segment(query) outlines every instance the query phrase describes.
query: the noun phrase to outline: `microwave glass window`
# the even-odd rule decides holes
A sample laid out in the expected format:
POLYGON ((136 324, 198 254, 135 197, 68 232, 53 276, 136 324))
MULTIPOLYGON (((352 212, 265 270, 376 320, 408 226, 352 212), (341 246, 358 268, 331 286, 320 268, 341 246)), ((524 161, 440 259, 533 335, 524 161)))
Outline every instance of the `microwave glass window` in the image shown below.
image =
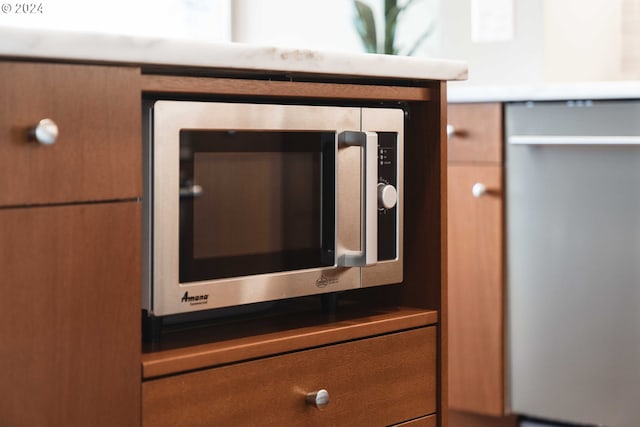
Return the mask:
POLYGON ((241 131, 194 131, 182 130, 180 137, 180 278, 181 282, 223 278, 334 265, 335 227, 335 133, 325 132, 241 131))
POLYGON ((320 153, 280 152, 248 153, 207 153, 194 154, 194 182, 206 187, 199 197, 193 200, 193 256, 197 259, 250 255, 311 248, 321 244, 320 227, 320 208, 319 177, 320 153))

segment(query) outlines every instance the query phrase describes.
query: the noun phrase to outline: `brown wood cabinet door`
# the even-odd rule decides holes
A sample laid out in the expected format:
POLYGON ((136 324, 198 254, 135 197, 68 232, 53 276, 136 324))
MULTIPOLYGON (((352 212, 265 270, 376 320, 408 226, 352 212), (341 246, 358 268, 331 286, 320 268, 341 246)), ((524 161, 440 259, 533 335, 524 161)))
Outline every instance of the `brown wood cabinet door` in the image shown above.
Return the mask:
POLYGON ((451 408, 498 416, 504 411, 504 349, 503 345, 504 325, 503 300, 504 296, 503 261, 503 211, 502 166, 466 166, 449 164, 448 171, 448 273, 449 309, 449 403, 451 408), (487 192, 477 198, 472 193, 472 188, 477 182, 485 185, 487 192))
POLYGON ((136 68, 34 63, 0 62, 0 206, 13 206, 61 203, 76 201, 129 199, 141 196, 141 120, 140 93, 136 88, 140 72, 136 68), (54 144, 45 146, 30 140, 27 136, 29 129, 45 118, 53 120, 58 126, 59 134, 54 144))
POLYGON ((3 295, 0 301, 0 425, 15 427, 49 426, 54 427, 85 427, 89 426, 122 427, 140 425, 140 265, 140 205, 136 203, 104 204, 0 210, 0 287, 3 295))
POLYGON ((452 126, 453 133, 448 137, 448 162, 477 162, 501 164, 503 158, 502 117, 502 107, 500 103, 481 103, 477 104, 448 104, 448 125, 452 126))

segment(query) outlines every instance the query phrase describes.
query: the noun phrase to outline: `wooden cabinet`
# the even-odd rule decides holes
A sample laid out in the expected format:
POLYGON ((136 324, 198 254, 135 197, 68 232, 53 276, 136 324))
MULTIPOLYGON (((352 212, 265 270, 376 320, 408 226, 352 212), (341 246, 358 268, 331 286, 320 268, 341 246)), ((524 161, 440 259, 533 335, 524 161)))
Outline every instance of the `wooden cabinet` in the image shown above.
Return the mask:
POLYGON ((144 67, 0 61, 0 287, 5 295, 0 302, 0 424, 11 426, 91 426, 232 425, 398 425, 428 427, 447 426, 447 373, 446 207, 445 143, 444 139, 445 83, 425 80, 395 87, 398 80, 323 78, 295 73, 276 78, 242 74, 236 79, 230 70, 198 70, 199 77, 178 76, 186 70, 168 67, 146 73, 144 67), (143 346, 141 335, 142 200, 142 98, 241 99, 344 105, 389 103, 406 105, 405 158, 404 278, 402 283, 352 291, 342 300, 346 308, 334 313, 299 308, 263 317, 220 322, 206 328, 170 330, 159 342, 143 346), (31 129, 44 117, 55 121, 60 132, 54 145, 41 145, 28 136, 31 129), (305 405, 304 394, 324 386, 331 394, 330 406, 322 411, 305 405))
POLYGON ((5 426, 137 426, 139 370, 139 331, 135 326, 139 318, 138 311, 131 309, 138 300, 140 238, 139 232, 140 206, 136 203, 111 203, 70 206, 6 209, 0 211, 0 267, 4 297, 0 301, 0 396, 0 418, 5 426))
POLYGON ((333 345, 170 377, 150 380, 143 384, 143 427, 177 426, 189 427, 204 426, 254 426, 259 418, 262 426, 385 426, 436 412, 436 327, 429 327, 333 345), (323 389, 328 390, 330 401, 322 410, 305 403, 305 395, 323 389))
POLYGON ((146 97, 191 93, 211 95, 219 91, 226 96, 250 96, 272 100, 280 89, 289 102, 326 103, 329 98, 336 105, 367 105, 371 99, 392 103, 405 102, 411 113, 405 129, 405 157, 404 280, 394 285, 362 289, 341 293, 340 300, 344 303, 335 314, 318 313, 317 300, 315 309, 288 311, 279 316, 221 326, 213 325, 197 331, 164 332, 157 343, 146 345, 143 354, 143 395, 142 410, 144 426, 262 425, 267 426, 362 425, 384 426, 389 425, 446 426, 446 336, 447 326, 445 268, 445 200, 444 85, 439 82, 424 82, 423 86, 395 88, 355 83, 320 83, 300 81, 266 83, 258 81, 142 75, 142 87, 146 97), (305 394, 323 388, 328 390, 331 400, 327 408, 320 410, 305 405, 305 394))
MULTIPOLYGON (((502 139, 502 113, 500 104, 451 104, 449 108, 449 122, 455 129, 449 140, 448 185, 448 259, 449 301, 449 408, 483 415, 502 416, 505 412, 505 351, 504 226, 503 156, 502 139)), ((467 417, 465 425, 472 425, 467 417)))
POLYGON ((141 259, 141 205, 141 158, 139 98, 132 89, 139 72, 132 68, 0 62, 0 287, 4 296, 0 302, 0 424, 13 427, 24 426, 138 426, 140 422, 140 331, 139 326, 141 259), (27 139, 27 128, 46 116, 56 120, 60 128, 59 138, 53 146, 42 146, 27 139))
POLYGON ((477 104, 448 104, 448 130, 449 134, 448 149, 448 163, 496 164, 502 165, 503 153, 502 105, 498 103, 481 103, 477 104))
POLYGON ((502 194, 498 192, 502 185, 502 168, 498 166, 450 165, 448 173, 449 189, 448 193, 449 205, 448 245, 450 269, 448 278, 450 283, 449 293, 450 309, 449 359, 450 363, 449 384, 451 407, 497 415, 504 411, 503 284, 503 269, 502 262, 503 242, 502 238, 503 214, 502 194), (479 197, 472 196, 472 187, 479 182, 487 186, 489 192, 479 197))
POLYGON ((3 161, 0 170, 0 205, 12 206, 135 198, 141 195, 141 158, 140 95, 135 89, 139 71, 134 68, 12 62, 0 62, 0 157, 3 161), (59 135, 54 144, 45 146, 28 137, 28 132, 43 119, 51 119, 57 124, 59 135))

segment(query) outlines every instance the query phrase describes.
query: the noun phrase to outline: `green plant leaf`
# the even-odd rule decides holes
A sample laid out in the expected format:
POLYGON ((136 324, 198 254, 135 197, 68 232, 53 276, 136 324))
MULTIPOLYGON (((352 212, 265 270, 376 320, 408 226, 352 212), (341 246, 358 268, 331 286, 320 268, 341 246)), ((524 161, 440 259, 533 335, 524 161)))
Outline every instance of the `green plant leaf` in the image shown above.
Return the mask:
POLYGON ((397 23, 397 19, 399 14, 399 10, 397 0, 385 0, 385 29, 384 46, 383 53, 388 54, 396 54, 395 43, 395 35, 397 23))
POLYGON ((384 53, 391 54, 399 54, 400 49, 395 46, 395 37, 398 23, 400 19, 400 15, 413 4, 415 0, 408 0, 402 5, 398 5, 398 0, 385 0, 385 28, 384 53))
MULTIPOLYGON (((402 15, 416 0, 407 0, 401 5, 398 4, 400 0, 384 0, 384 38, 378 43, 375 18, 371 7, 362 0, 354 0, 354 5, 358 14, 354 16, 354 24, 363 44, 365 51, 372 53, 382 53, 395 55, 400 54, 402 49, 396 46, 396 31, 402 15)), ((432 24, 412 45, 410 49, 403 55, 412 55, 428 36, 433 32, 432 24)))
POLYGON ((366 52, 374 53, 378 52, 377 36, 376 31, 376 26, 373 12, 370 6, 360 0, 354 0, 354 4, 357 12, 354 22, 356 29, 360 37, 366 52))

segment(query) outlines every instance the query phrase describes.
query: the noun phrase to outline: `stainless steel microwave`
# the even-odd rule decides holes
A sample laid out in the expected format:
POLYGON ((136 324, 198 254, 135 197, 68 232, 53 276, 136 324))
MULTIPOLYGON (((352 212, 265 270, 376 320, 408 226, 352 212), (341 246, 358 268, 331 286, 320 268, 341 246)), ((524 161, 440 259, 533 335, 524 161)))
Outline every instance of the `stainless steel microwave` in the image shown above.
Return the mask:
POLYGON ((162 316, 403 282, 403 169, 404 111, 399 108, 378 108, 159 100, 149 104, 146 110, 145 151, 145 253, 143 307, 151 316, 162 316))

